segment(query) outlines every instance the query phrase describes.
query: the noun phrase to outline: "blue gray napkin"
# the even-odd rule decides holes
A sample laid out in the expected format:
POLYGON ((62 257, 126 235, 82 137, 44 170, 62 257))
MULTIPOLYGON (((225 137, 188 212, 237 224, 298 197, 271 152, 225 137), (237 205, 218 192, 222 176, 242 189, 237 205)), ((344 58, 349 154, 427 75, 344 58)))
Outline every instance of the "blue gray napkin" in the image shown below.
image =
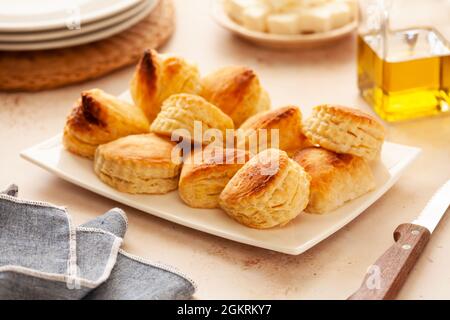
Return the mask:
POLYGON ((124 212, 119 209, 113 209, 98 218, 76 228, 73 224, 65 208, 42 202, 30 201, 17 198, 18 189, 15 185, 0 194, 0 299, 88 299, 92 300, 107 299, 190 299, 195 290, 195 286, 191 280, 169 267, 152 263, 131 255, 120 249, 127 227, 127 220, 124 212))

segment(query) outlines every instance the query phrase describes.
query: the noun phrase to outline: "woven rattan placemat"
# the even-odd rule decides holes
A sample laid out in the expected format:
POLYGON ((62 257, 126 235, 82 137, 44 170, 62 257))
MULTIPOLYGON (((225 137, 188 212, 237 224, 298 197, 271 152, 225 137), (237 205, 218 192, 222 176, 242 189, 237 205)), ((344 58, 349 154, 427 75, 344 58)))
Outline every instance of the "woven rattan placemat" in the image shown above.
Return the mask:
POLYGON ((174 29, 174 6, 172 0, 160 0, 161 1, 148 17, 129 29, 109 38, 88 44, 68 48, 36 51, 10 52, 0 51, 0 90, 9 91, 35 91, 59 87, 99 77, 122 67, 135 63, 146 48, 157 48, 166 42, 172 34, 174 29))

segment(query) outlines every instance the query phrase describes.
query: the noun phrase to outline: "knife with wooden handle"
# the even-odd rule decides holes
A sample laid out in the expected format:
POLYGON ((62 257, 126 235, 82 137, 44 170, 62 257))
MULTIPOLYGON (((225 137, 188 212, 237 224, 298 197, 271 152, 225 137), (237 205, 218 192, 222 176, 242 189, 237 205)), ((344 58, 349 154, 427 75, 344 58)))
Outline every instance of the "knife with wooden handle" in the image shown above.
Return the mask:
POLYGON ((367 273, 361 286, 348 300, 391 300, 395 298, 413 267, 427 244, 432 233, 447 210, 450 205, 450 179, 445 185, 438 190, 417 219, 411 223, 401 225, 395 230, 394 235, 395 243, 369 268, 367 273))

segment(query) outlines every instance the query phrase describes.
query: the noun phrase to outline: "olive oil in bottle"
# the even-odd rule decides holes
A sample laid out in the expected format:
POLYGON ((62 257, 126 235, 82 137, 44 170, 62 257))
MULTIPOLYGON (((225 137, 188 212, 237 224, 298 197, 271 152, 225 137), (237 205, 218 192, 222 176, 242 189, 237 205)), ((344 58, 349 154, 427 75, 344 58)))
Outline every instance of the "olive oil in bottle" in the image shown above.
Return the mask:
POLYGON ((379 34, 358 35, 358 82, 360 91, 363 97, 375 110, 382 118, 388 121, 395 121, 439 114, 445 112, 450 112, 450 44, 435 30, 431 28, 416 28, 412 29, 394 31, 383 37, 379 34))

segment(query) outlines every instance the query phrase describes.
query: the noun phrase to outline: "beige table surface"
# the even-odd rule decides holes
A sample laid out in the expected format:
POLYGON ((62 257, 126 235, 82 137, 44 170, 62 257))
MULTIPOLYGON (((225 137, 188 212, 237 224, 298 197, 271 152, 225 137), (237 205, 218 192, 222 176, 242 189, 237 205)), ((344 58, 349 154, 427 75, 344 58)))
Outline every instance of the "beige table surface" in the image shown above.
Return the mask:
MULTIPOLYGON (((129 218, 129 230, 125 238, 125 248, 134 254, 175 266, 190 276, 198 283, 197 299, 227 299, 344 299, 358 287, 366 269, 380 254, 392 244, 392 233, 398 224, 414 219, 434 192, 450 175, 450 117, 421 120, 388 126, 388 140, 423 148, 423 154, 386 195, 353 222, 309 251, 299 256, 290 256, 251 247, 188 229, 124 206, 129 218)), ((205 0, 178 0, 177 30, 172 40, 162 51, 177 53, 198 62, 202 72, 207 72, 221 66, 232 64, 245 64, 255 69, 270 93, 275 106, 290 104, 299 105, 307 116, 314 105, 326 102, 346 104, 368 110, 357 92, 354 39, 350 38, 331 48, 304 52, 278 52, 257 48, 232 36, 213 22, 208 13, 209 8, 205 0)), ((68 207, 78 225, 119 204, 70 184, 19 158, 21 150, 61 132, 65 118, 81 90, 98 87, 116 95, 126 90, 133 68, 128 68, 99 80, 51 91, 33 94, 17 93, 0 93, 0 186, 5 186, 12 182, 19 184, 21 195, 26 198, 44 200, 68 207)), ((400 299, 450 299, 450 215, 438 227, 420 260, 413 271, 400 295, 400 299)))

